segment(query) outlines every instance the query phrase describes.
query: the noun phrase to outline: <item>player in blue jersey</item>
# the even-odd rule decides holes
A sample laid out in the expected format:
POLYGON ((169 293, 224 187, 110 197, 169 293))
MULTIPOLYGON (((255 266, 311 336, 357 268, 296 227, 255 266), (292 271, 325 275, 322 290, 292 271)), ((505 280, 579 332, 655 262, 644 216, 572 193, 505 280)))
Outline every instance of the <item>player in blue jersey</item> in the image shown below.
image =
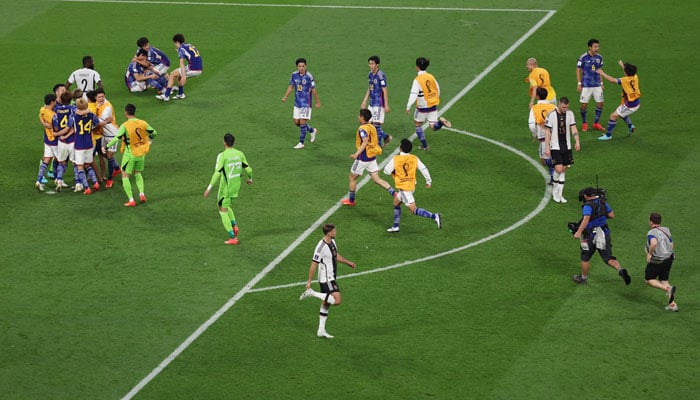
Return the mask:
POLYGON ((56 190, 60 191, 68 186, 64 181, 64 174, 68 159, 73 163, 75 176, 77 176, 77 171, 74 160, 74 125, 72 120, 73 116, 74 108, 70 103, 72 99, 72 94, 65 90, 61 95, 54 109, 55 114, 52 119, 53 129, 58 140, 56 155, 56 159, 58 163, 55 173, 56 190))
POLYGON ((174 96, 174 99, 185 99, 184 88, 187 78, 201 75, 203 68, 202 57, 197 49, 194 45, 185 42, 185 38, 183 34, 174 34, 173 41, 178 53, 179 63, 179 67, 172 71, 168 79, 168 84, 164 94, 155 97, 161 100, 169 101, 173 86, 177 81, 178 87, 178 94, 174 96))
POLYGON ((131 92, 141 92, 145 90, 149 87, 152 87, 159 91, 163 91, 168 84, 166 76, 159 75, 158 73, 146 68, 143 64, 147 64, 148 52, 143 49, 139 49, 133 61, 129 64, 125 76, 125 83, 131 92))
POLYGON ((45 180, 44 176, 49 167, 49 164, 56 153, 58 139, 55 137, 53 129, 52 121, 55 114, 53 110, 56 103, 56 96, 53 94, 47 94, 44 98, 44 106, 40 108, 39 115, 39 119, 44 129, 44 149, 35 186, 40 191, 44 191, 44 186, 45 180))
POLYGON ((379 56, 371 56, 368 60, 370 71, 368 75, 369 85, 364 98, 361 104, 361 109, 368 108, 372 113, 372 122, 376 129, 380 146, 385 147, 393 138, 382 130, 382 126, 384 122, 385 113, 390 111, 388 96, 387 82, 385 73, 379 69, 380 61, 379 56), (369 99, 369 107, 366 106, 369 99))
POLYGON ((577 91, 580 92, 580 101, 581 105, 580 112, 582 119, 582 132, 588 131, 587 112, 587 108, 590 98, 593 97, 596 103, 595 116, 593 128, 600 131, 605 131, 605 128, 599 123, 602 113, 604 100, 603 91, 603 83, 600 76, 597 71, 603 67, 603 58, 599 53, 599 41, 591 38, 588 42, 588 51, 580 56, 577 62, 576 74, 577 78, 577 91))
POLYGON ((78 171, 76 178, 75 192, 79 192, 85 189, 84 194, 89 195, 93 193, 88 182, 88 175, 93 184, 93 188, 96 192, 100 188, 96 174, 92 166, 93 162, 94 146, 92 133, 98 126, 100 121, 96 115, 88 110, 88 102, 80 97, 76 102, 76 110, 72 117, 75 141, 74 144, 75 161, 78 171))
POLYGON ((311 119, 312 109, 312 94, 316 101, 315 105, 317 109, 321 106, 314 79, 312 74, 307 71, 307 63, 305 58, 298 58, 295 63, 297 71, 292 73, 287 90, 282 98, 282 102, 285 102, 294 89, 295 95, 293 118, 294 124, 299 127, 300 131, 299 143, 293 149, 303 149, 305 139, 308 132, 311 142, 315 141, 318 130, 308 125, 307 122, 311 119))
POLYGON ((147 62, 142 64, 146 70, 149 70, 155 72, 159 75, 164 75, 167 79, 167 72, 170 67, 170 60, 164 52, 157 48, 150 45, 148 38, 142 37, 137 40, 138 48, 135 57, 131 61, 137 61, 136 58, 139 49, 145 50, 147 53, 147 62))

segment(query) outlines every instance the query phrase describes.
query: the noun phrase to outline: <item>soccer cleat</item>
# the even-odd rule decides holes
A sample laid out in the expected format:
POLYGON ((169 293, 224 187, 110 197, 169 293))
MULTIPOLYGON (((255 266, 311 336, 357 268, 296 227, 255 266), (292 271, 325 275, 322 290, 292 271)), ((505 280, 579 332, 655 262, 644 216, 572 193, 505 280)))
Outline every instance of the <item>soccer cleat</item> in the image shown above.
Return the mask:
POLYGON ((121 173, 121 169, 115 169, 112 174, 112 177, 116 177, 117 176, 121 173))
POLYGON ((48 179, 44 176, 42 176, 40 182, 40 183, 44 184, 48 183, 48 179))
POLYGON ((225 244, 231 245, 235 245, 239 244, 239 242, 237 238, 232 238, 225 241, 225 244))
POLYGON ((582 132, 587 132, 588 130, 588 124, 587 122, 583 122, 582 125, 582 132))
POLYGON ((631 283, 631 278, 628 273, 626 269, 622 268, 619 271, 619 275, 621 276, 627 286, 628 285, 631 283))
POLYGON ((314 128, 313 131, 310 132, 310 142, 315 142, 316 138, 316 134, 318 133, 318 129, 316 128, 314 128))
POLYGON ((667 293, 668 297, 668 303, 670 304, 674 303, 675 299, 676 286, 671 286, 670 287, 667 293))
POLYGON ((442 227, 442 217, 440 213, 436 213, 435 216, 435 221, 438 227, 438 229, 441 229, 442 227))
POLYGON ((425 145, 427 146, 420 146, 420 149, 425 151, 429 151, 429 145, 425 145))
POLYGON ((89 187, 85 189, 83 193, 85 195, 91 195, 93 193, 91 189, 89 187))
POLYGON ((559 202, 562 203, 566 203, 569 201, 562 196, 559 197, 559 202))
POLYGON ((178 94, 174 96, 173 95, 173 99, 178 100, 185 99, 186 97, 185 93, 181 94, 178 94))
POLYGON ((385 147, 386 146, 392 141, 393 137, 390 135, 386 135, 385 139, 384 140, 384 145, 381 147, 385 147))
POLYGON ((600 131, 605 131, 606 129, 599 123, 597 122, 593 124, 593 129, 600 131))
POLYGON ((145 194, 140 194, 139 197, 139 199, 141 203, 145 203, 147 200, 147 198, 146 198, 145 194))
POLYGON ((293 147, 293 149, 302 149, 304 148, 304 144, 300 142, 298 144, 293 147))
POLYGON ((599 138, 598 136, 598 140, 604 141, 611 140, 612 138, 612 136, 602 135, 599 138))
POLYGON ((37 181, 36 183, 35 181, 35 187, 41 192, 43 192, 45 188, 44 189, 44 184, 40 183, 42 182, 37 181))
POLYGON ((399 226, 393 226, 389 228, 385 231, 393 233, 398 232, 399 232, 400 229, 399 226))
POLYGON ((307 289, 300 295, 299 299, 300 301, 304 299, 312 296, 313 291, 310 287, 309 289, 307 289))
POLYGON ((349 198, 345 198, 341 200, 341 203, 344 205, 351 206, 351 207, 356 205, 355 201, 351 201, 349 198))
POLYGON ((629 126, 628 131, 628 136, 630 136, 635 132, 636 128, 633 124, 629 126))
POLYGON ((47 177, 50 179, 54 179, 54 175, 53 171, 48 171, 47 173, 47 177))
POLYGON ((670 303, 669 305, 665 307, 665 310, 672 311, 672 312, 676 312, 678 311, 678 307, 676 303, 670 303))
POLYGON ((440 117, 439 120, 444 126, 448 128, 452 128, 452 125, 450 121, 443 117, 440 117))
POLYGON ((55 180, 56 191, 60 192, 62 190, 63 186, 61 184, 60 180, 55 180))
POLYGON ((67 184, 62 180, 60 180, 60 184, 62 188, 66 188, 71 187, 67 184))
POLYGON ((124 206, 129 207, 134 207, 136 206, 136 202, 133 200, 131 200, 126 203, 124 203, 124 206))
POLYGON ((112 188, 113 186, 113 180, 111 179, 110 179, 106 180, 106 182, 105 187, 108 188, 112 188))
POLYGON ((161 95, 156 95, 155 98, 162 101, 167 102, 170 100, 170 97, 163 94, 161 95))
POLYGON ((584 278, 580 275, 573 275, 572 278, 573 281, 579 284, 587 284, 587 278, 584 278))
POLYGON ((93 190, 95 191, 99 191, 100 187, 99 183, 97 181, 92 187, 93 190))
POLYGON ((335 338, 333 337, 335 336, 331 335, 325 331, 318 331, 317 333, 317 337, 321 338, 325 338, 330 339, 335 338))
POLYGON ((81 183, 76 183, 74 188, 74 192, 79 192, 83 191, 84 187, 81 183))

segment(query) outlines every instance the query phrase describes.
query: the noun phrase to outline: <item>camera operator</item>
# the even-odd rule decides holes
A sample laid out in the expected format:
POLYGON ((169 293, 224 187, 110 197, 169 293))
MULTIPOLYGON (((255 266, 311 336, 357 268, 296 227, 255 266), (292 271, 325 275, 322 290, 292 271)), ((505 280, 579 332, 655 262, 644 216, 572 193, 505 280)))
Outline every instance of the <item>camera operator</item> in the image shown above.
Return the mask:
POLYGON ((627 286, 632 280, 627 272, 612 254, 612 247, 609 228, 607 224, 607 218, 614 218, 614 213, 610 205, 606 202, 604 189, 588 187, 579 192, 579 200, 583 202, 582 211, 582 219, 574 235, 575 238, 580 239, 581 253, 581 274, 572 276, 573 281, 580 284, 586 284, 590 266, 590 260, 597 249, 600 256, 606 264, 616 269, 627 286))

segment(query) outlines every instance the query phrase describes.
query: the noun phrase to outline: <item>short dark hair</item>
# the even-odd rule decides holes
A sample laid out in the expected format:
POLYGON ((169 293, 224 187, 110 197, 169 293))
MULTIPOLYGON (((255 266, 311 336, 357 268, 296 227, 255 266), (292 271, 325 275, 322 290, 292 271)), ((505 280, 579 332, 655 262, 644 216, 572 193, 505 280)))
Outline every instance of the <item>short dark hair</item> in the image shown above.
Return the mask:
POLYGON ((82 59, 83 66, 85 67, 88 63, 92 61, 92 57, 90 56, 84 56, 82 59))
POLYGON ((401 140, 400 144, 400 148, 402 152, 406 153, 410 153, 412 149, 413 146, 411 141, 405 138, 401 140))
POLYGON ((628 76, 632 76, 636 75, 637 71, 637 66, 629 63, 625 63, 623 68, 626 75, 628 76))
POLYGON ((585 195, 591 197, 596 196, 597 192, 598 192, 595 188, 591 187, 587 187, 583 189, 582 190, 581 192, 585 195))
POLYGON ((56 101, 56 95, 52 93, 50 94, 46 94, 44 98, 44 103, 45 105, 49 105, 53 102, 56 101))
POLYGON ((593 38, 588 41, 588 46, 589 48, 592 47, 593 44, 599 44, 599 40, 593 38))
POLYGON ((539 100, 544 100, 547 98, 548 92, 546 88, 542 87, 538 87, 536 90, 536 95, 539 100))
POLYGON ((371 120, 372 116, 372 114, 370 110, 365 108, 361 109, 360 108, 359 115, 365 120, 363 121, 368 122, 371 120))
POLYGON ((148 38, 144 37, 142 37, 138 39, 137 42, 136 41, 138 47, 142 47, 149 43, 149 42, 148 38))
POLYGON ((322 230, 324 234, 324 235, 329 233, 330 232, 334 229, 335 229, 335 225, 330 223, 328 224, 323 225, 322 230))
POLYGON ((568 97, 564 97, 566 96, 559 98, 559 103, 568 105, 569 104, 569 100, 568 97))
POLYGON ((297 64, 301 63, 307 64, 307 62, 305 58, 297 58, 295 62, 295 65, 299 65, 297 64))
POLYGON ((376 65, 377 64, 380 64, 380 57, 375 55, 368 57, 368 62, 370 61, 374 61, 376 65))
POLYGON ((172 41, 175 42, 182 43, 180 44, 185 43, 185 38, 183 34, 178 33, 173 36, 172 41))
POLYGON ((134 104, 130 103, 125 106, 125 111, 128 115, 132 115, 132 116, 136 115, 136 107, 134 104))
MULTIPOLYGON (((90 102, 96 102, 96 98, 97 92, 96 90, 91 90, 93 91, 88 91, 86 94, 86 96, 90 102)), ((101 92, 104 93, 104 91, 101 92)))
POLYGON ((63 83, 58 83, 53 86, 53 90, 51 90, 55 93, 58 88, 62 86, 65 88, 65 84, 63 83))
POLYGON ((148 54, 149 53, 145 50, 141 48, 137 50, 136 56, 147 56, 148 54))
POLYGON ((105 89, 96 89, 94 92, 95 96, 99 94, 106 94, 104 90, 105 89))
POLYGON ((224 136, 224 140, 225 144, 229 147, 233 147, 233 146, 235 142, 235 137, 230 133, 226 133, 224 136))
POLYGON ((425 71, 428 67, 430 64, 430 60, 425 58, 426 57, 420 57, 416 59, 416 65, 421 71, 425 71))
POLYGON ((650 222, 651 222, 654 224, 661 224, 662 218, 660 214, 656 213, 651 213, 649 217, 650 222))

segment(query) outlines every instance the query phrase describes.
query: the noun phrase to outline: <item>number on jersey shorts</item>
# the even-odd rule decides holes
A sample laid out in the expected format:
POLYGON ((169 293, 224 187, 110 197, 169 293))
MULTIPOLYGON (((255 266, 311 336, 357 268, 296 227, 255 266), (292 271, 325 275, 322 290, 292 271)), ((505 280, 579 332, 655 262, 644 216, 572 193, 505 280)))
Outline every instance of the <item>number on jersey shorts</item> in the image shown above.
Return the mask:
POLYGON ((296 107, 295 105, 293 112, 293 119, 302 119, 309 120, 311 119, 312 109, 311 107, 296 107))
POLYGON ((385 115, 384 108, 380 106, 370 106, 369 109, 372 114, 372 117, 370 122, 375 123, 384 123, 384 117, 385 115))
POLYGON ((620 117, 624 118, 629 116, 635 112, 639 109, 639 106, 633 107, 630 108, 623 104, 622 104, 617 107, 616 112, 620 117))

